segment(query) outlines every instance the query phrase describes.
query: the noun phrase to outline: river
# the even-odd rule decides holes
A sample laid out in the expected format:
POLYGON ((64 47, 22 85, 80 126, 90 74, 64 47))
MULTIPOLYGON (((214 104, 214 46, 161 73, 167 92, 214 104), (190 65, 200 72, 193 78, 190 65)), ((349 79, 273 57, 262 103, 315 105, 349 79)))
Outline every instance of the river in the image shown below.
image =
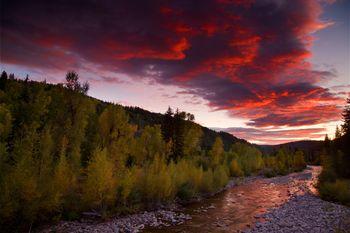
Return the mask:
POLYGON ((268 178, 259 177, 251 178, 244 178, 244 182, 212 197, 183 207, 174 211, 161 210, 141 213, 119 218, 112 218, 106 221, 94 222, 75 221, 71 222, 63 221, 56 225, 47 228, 41 232, 112 232, 142 232, 153 233, 164 232, 177 233, 236 232, 289 232, 293 233, 300 232, 347 232, 350 228, 350 208, 340 205, 321 200, 317 195, 315 185, 322 167, 308 166, 304 171, 283 176, 268 178))
MULTIPOLYGON (((243 184, 239 185, 204 201, 186 206, 183 211, 193 218, 180 225, 166 228, 166 232, 190 232, 197 233, 205 230, 207 232, 236 232, 241 231, 250 227, 258 220, 258 215, 265 213, 271 208, 277 207, 288 201, 291 196, 289 192, 289 187, 291 182, 303 182, 312 178, 312 172, 316 175, 319 171, 318 167, 311 167, 306 172, 289 174, 288 176, 269 178, 258 178, 243 184)), ((145 232, 164 232, 164 229, 146 229, 145 232)))

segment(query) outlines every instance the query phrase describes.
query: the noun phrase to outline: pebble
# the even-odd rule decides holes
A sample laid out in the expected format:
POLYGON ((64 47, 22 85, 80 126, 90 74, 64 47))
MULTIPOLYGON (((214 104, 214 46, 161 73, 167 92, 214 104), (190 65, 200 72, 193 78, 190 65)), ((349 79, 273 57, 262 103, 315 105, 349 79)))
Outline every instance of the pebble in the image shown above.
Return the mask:
MULTIPOLYGON (((317 176, 321 169, 316 167, 311 167, 303 172, 281 177, 276 177, 271 179, 271 183, 266 185, 270 187, 276 185, 273 183, 284 182, 288 182, 288 198, 283 205, 276 204, 273 208, 269 208, 266 212, 260 209, 259 214, 254 216, 254 222, 247 224, 244 231, 237 230, 237 232, 252 233, 264 233, 277 232, 284 233, 305 232, 309 233, 316 232, 322 233, 331 232, 349 232, 350 226, 350 208, 340 205, 322 200, 310 190, 310 185, 317 183, 317 176), (306 178, 301 179, 297 179, 297 175, 306 178)), ((42 231, 43 233, 50 232, 79 232, 83 233, 92 232, 101 233, 99 232, 114 233, 125 232, 135 233, 140 232, 149 227, 160 228, 170 227, 181 224, 191 219, 191 216, 177 211, 162 209, 164 210, 149 211, 120 218, 113 218, 104 222, 84 222, 80 221, 62 222, 56 225, 42 231)), ((224 222, 225 218, 217 219, 212 224, 220 229, 217 230, 233 232, 236 229, 229 229, 229 226, 224 222)), ((200 207, 194 212, 205 212, 216 207, 212 204, 206 207, 200 207)), ((229 188, 235 184, 231 182, 225 188, 229 188)), ((236 195, 241 197, 243 192, 236 195)), ((235 203, 235 199, 230 202, 235 203)))
POLYGON ((320 172, 320 168, 313 167, 304 171, 304 173, 309 173, 310 179, 305 179, 301 181, 294 181, 289 184, 287 193, 291 198, 281 206, 277 206, 266 213, 259 216, 263 218, 268 222, 258 222, 253 226, 243 232, 247 233, 260 233, 279 232, 283 233, 296 232, 316 232, 320 233, 337 232, 350 232, 350 208, 340 205, 322 200, 316 195, 310 191, 310 184, 313 185, 317 182, 317 177, 320 172))
POLYGON ((57 225, 41 231, 42 233, 51 232, 76 232, 85 233, 89 232, 100 233, 104 232, 108 233, 112 233, 127 232, 134 233, 141 232, 144 228, 149 227, 154 227, 159 228, 168 227, 173 225, 177 225, 181 224, 185 221, 191 219, 191 216, 183 213, 179 213, 171 210, 158 210, 156 211, 146 211, 142 213, 130 215, 126 217, 120 218, 115 218, 105 222, 99 223, 98 222, 94 223, 81 222, 77 221, 65 222, 64 221, 57 225))

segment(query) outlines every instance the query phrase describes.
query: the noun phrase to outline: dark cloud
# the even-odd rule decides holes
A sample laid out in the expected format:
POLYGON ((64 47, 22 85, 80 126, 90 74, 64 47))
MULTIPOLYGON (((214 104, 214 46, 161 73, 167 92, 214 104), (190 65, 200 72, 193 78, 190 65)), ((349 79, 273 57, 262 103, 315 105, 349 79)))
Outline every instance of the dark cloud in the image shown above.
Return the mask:
MULTIPOLYGON (((124 73, 136 79, 145 78, 164 84, 177 85, 186 89, 188 93, 204 98, 213 109, 227 110, 232 116, 248 118, 252 126, 310 125, 339 119, 339 98, 331 94, 329 90, 316 85, 318 81, 332 78, 336 75, 332 71, 314 70, 307 60, 311 55, 309 48, 312 43, 311 33, 329 25, 319 20, 322 9, 320 1, 314 0, 307 1, 267 0, 234 1, 222 0, 181 0, 172 2, 157 0, 142 1, 130 0, 120 1, 69 0, 51 1, 40 0, 22 1, 2 1, 1 28, 1 62, 50 70, 84 69, 84 63, 97 64, 103 71, 124 73)), ((114 81, 112 77, 102 77, 100 81, 109 83, 123 81, 118 78, 114 81)))

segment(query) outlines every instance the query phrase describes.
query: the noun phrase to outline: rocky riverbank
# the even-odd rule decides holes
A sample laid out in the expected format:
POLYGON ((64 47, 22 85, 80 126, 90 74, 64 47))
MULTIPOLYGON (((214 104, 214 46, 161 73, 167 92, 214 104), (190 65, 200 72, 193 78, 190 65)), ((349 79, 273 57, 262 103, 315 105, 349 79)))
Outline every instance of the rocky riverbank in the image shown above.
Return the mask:
POLYGON ((93 221, 80 220, 71 222, 63 221, 56 225, 47 228, 41 232, 171 232, 239 232, 243 231, 247 233, 266 232, 350 232, 350 208, 321 200, 317 195, 317 191, 314 187, 317 181, 317 177, 321 170, 321 167, 309 167, 302 172, 272 178, 252 177, 231 180, 223 190, 229 190, 208 199, 197 198, 190 201, 197 202, 183 208, 179 205, 172 205, 156 211, 148 211, 123 217, 116 217, 102 222, 97 220, 93 221))
MULTIPOLYGON (((185 202, 179 202, 180 204, 175 204, 164 206, 160 209, 155 211, 145 211, 141 213, 129 215, 124 217, 116 217, 102 222, 100 221, 83 218, 78 221, 62 221, 56 225, 47 227, 43 230, 40 230, 41 233, 56 232, 70 232, 83 233, 92 232, 96 233, 101 232, 112 232, 110 233, 128 232, 133 233, 140 232, 145 228, 156 228, 161 229, 172 226, 181 224, 191 219, 190 215, 182 213, 180 205, 184 205, 196 202, 199 202, 206 198, 208 198, 240 184, 246 183, 259 177, 248 177, 246 178, 235 178, 229 181, 227 185, 223 188, 214 193, 207 194, 203 196, 197 197, 185 202)), ((212 207, 208 207, 209 210, 212 207)))
MULTIPOLYGON (((252 229, 245 230, 246 233, 253 233, 258 232, 262 233, 275 232, 281 232, 285 233, 294 232, 320 233, 327 232, 350 232, 350 208, 340 205, 321 200, 316 194, 314 186, 317 181, 317 177, 320 171, 320 167, 308 167, 310 168, 301 173, 297 174, 288 183, 288 194, 291 199, 281 206, 271 209, 266 213, 256 216, 257 222, 252 229)), ((275 181, 283 182, 284 177, 276 177, 275 181)))
POLYGON ((101 222, 89 222, 85 220, 67 222, 69 221, 62 221, 57 225, 53 226, 41 231, 42 233, 47 232, 68 232, 83 233, 87 232, 102 233, 111 233, 128 232, 132 233, 139 232, 146 227, 155 227, 159 228, 168 227, 174 225, 180 224, 187 220, 192 218, 188 215, 170 210, 158 210, 156 211, 146 211, 142 213, 130 215, 125 217, 118 218, 114 218, 107 221, 101 222))

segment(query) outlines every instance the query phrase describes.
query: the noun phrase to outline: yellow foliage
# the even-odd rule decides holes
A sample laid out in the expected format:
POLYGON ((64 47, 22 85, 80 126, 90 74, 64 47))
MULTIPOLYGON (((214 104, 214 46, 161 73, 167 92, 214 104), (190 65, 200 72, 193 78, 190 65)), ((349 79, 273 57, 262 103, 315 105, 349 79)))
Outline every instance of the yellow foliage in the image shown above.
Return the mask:
POLYGON ((236 159, 234 159, 231 161, 230 168, 230 172, 231 176, 235 177, 239 177, 244 175, 243 172, 240 167, 236 159))
POLYGON ((116 183, 114 167, 113 163, 107 156, 107 150, 101 151, 96 151, 93 156, 87 167, 86 172, 87 177, 85 182, 83 186, 83 199, 88 206, 95 207, 99 207, 103 210, 107 205, 111 205, 115 201, 116 193, 116 183))
POLYGON ((209 153, 212 159, 212 165, 215 166, 219 165, 222 159, 224 151, 223 144, 223 143, 220 137, 217 137, 213 145, 211 151, 210 149, 209 153))
POLYGON ((166 164, 165 160, 158 155, 156 155, 154 160, 149 166, 144 169, 143 174, 143 184, 142 191, 145 198, 149 201, 157 202, 162 201, 166 201, 172 198, 174 192, 171 176, 168 170, 168 166, 166 164))

